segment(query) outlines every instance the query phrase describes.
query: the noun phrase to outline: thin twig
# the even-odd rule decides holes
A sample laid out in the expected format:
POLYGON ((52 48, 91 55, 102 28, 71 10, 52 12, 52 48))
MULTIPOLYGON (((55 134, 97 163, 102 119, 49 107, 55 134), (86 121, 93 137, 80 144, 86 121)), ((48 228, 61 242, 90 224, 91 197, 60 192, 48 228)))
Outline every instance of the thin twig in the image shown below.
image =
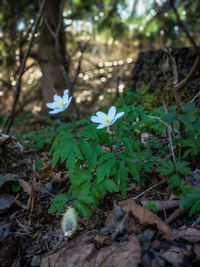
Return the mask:
POLYGON ((34 25, 33 26, 32 31, 32 35, 29 42, 28 47, 23 57, 22 63, 20 68, 19 75, 16 87, 16 93, 12 108, 11 113, 8 117, 5 123, 4 128, 6 129, 6 133, 9 133, 11 127, 14 119, 17 102, 18 102, 21 90, 21 88, 22 76, 23 76, 26 63, 27 60, 32 46, 35 35, 36 32, 43 14, 45 3, 46 5, 46 0, 43 0, 40 6, 40 9, 34 25))
POLYGON ((146 193, 159 185, 168 181, 167 179, 165 180, 160 182, 152 186, 138 195, 133 198, 134 200, 140 197, 146 193))

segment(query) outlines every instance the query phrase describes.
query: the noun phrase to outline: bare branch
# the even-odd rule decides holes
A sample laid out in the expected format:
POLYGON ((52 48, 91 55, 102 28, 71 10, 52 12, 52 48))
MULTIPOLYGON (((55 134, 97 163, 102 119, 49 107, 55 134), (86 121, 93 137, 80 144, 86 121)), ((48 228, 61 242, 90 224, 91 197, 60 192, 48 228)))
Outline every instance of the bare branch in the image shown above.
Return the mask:
POLYGON ((20 68, 19 75, 16 87, 16 93, 14 101, 12 107, 11 113, 8 117, 5 123, 4 128, 6 128, 6 133, 9 133, 10 129, 14 119, 17 102, 18 102, 21 90, 21 87, 22 77, 24 73, 26 62, 30 53, 34 38, 42 16, 44 9, 45 3, 46 5, 46 0, 43 0, 40 6, 40 9, 34 25, 33 26, 32 31, 32 35, 29 42, 28 47, 23 57, 22 63, 20 68))
POLYGON ((186 77, 181 81, 175 85, 176 90, 178 90, 186 85, 192 77, 193 75, 196 71, 198 64, 199 66, 200 60, 200 52, 198 47, 195 41, 180 18, 179 14, 175 5, 175 0, 170 0, 170 3, 174 12, 176 16, 177 21, 179 25, 183 30, 190 41, 192 45, 197 53, 197 57, 191 69, 186 77))

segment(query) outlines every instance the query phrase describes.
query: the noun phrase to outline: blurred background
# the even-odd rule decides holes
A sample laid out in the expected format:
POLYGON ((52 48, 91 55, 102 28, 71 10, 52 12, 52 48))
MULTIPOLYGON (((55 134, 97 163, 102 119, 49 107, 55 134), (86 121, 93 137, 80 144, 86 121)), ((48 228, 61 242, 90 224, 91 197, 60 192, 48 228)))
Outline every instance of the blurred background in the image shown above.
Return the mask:
MULTIPOLYGON (((192 45, 177 20, 173 5, 178 13, 180 18, 193 38, 198 44, 200 32, 200 0, 181 0, 177 1, 159 0, 75 0, 71 1, 51 0, 44 1, 28 0, 1 0, 0 5, 0 112, 2 116, 7 116, 12 108, 13 103, 16 99, 15 114, 28 111, 37 114, 47 114, 46 103, 51 102, 55 93, 62 95, 64 90, 68 88, 74 100, 71 108, 75 118, 82 118, 101 108, 109 105, 128 92, 137 90, 142 80, 146 87, 140 87, 140 92, 146 94, 146 90, 157 95, 157 88, 162 88, 166 83, 166 70, 169 66, 168 59, 163 56, 162 47, 170 47, 174 49, 174 56, 182 60, 177 68, 184 69, 182 76, 186 75, 196 57, 194 51, 186 48, 192 45), (158 70, 157 78, 155 82, 155 74, 158 70), (160 79, 160 83, 156 83, 160 79)), ((199 79, 190 87, 195 90, 199 90, 199 79)))

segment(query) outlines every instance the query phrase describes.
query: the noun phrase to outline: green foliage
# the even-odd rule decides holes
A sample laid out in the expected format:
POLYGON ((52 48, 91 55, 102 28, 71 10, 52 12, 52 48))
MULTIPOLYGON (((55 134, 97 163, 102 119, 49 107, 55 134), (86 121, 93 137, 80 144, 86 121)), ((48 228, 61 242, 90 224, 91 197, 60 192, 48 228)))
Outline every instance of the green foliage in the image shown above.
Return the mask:
POLYGON ((189 215, 191 216, 196 213, 200 211, 200 188, 198 187, 199 188, 194 188, 192 189, 187 193, 180 196, 180 199, 181 201, 179 205, 180 207, 180 209, 185 210, 190 209, 189 215))
MULTIPOLYGON (((183 109, 183 116, 187 116, 192 114, 195 119, 190 119, 190 123, 181 117, 186 129, 186 139, 182 140, 177 137, 179 130, 179 115, 174 107, 169 107, 169 113, 165 114, 164 108, 160 107, 148 112, 141 106, 130 106, 125 104, 125 100, 124 105, 125 117, 124 121, 120 120, 113 125, 111 134, 104 129, 97 130, 95 124, 91 123, 87 120, 83 122, 78 122, 75 126, 76 130, 69 128, 67 130, 61 131, 55 139, 51 148, 52 160, 53 169, 59 163, 64 163, 69 174, 69 179, 70 185, 64 198, 58 201, 52 200, 52 205, 49 212, 59 214, 63 209, 65 204, 70 200, 79 213, 85 217, 90 217, 92 210, 97 208, 99 203, 99 199, 110 193, 121 193, 123 197, 126 197, 127 189, 130 183, 134 181, 141 185, 149 181, 151 176, 156 172, 167 177, 170 188, 175 188, 177 193, 183 197, 191 191, 191 187, 185 184, 184 179, 186 175, 192 174, 190 158, 199 156, 199 143, 197 142, 199 137, 198 120, 199 115, 198 110, 193 104, 187 104, 183 109), (163 133, 167 133, 168 124, 172 127, 177 134, 172 136, 172 141, 174 148, 174 153, 175 161, 173 161, 169 154, 169 144, 162 141, 163 133), (141 143, 141 134, 150 133, 145 143, 141 143), (182 157, 178 152, 182 148, 186 149, 182 157)), ((154 204, 149 201, 147 207, 154 209, 154 204)))
POLYGON ((61 213, 65 205, 70 198, 69 197, 67 194, 57 194, 51 201, 51 206, 48 210, 49 213, 51 214, 55 214, 57 215, 61 213))

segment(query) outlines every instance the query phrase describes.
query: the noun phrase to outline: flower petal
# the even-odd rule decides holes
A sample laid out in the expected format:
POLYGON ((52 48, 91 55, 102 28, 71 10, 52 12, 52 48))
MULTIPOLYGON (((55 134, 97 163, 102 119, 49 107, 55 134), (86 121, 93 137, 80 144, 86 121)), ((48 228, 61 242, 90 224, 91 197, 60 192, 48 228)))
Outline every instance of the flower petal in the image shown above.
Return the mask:
MULTIPOLYGON (((68 102, 69 98, 69 97, 68 93, 64 93, 63 100, 64 102, 68 102)), ((69 90, 64 90, 67 91, 69 90)))
POLYGON ((109 109, 108 113, 108 117, 112 119, 114 119, 116 112, 116 108, 117 107, 113 106, 109 109))
POLYGON ((100 129, 104 128, 108 126, 107 124, 101 124, 95 129, 100 129))
POLYGON ((63 107, 63 110, 66 110, 68 107, 71 101, 72 97, 72 95, 67 102, 63 107))
POLYGON ((57 108, 49 112, 49 114, 55 114, 63 111, 63 109, 61 108, 57 108))
POLYGON ((96 123, 100 123, 104 122, 102 118, 96 116, 92 116, 91 119, 91 121, 96 123))
POLYGON ((124 112, 118 112, 120 113, 116 114, 115 118, 112 120, 112 124, 119 118, 123 116, 124 114, 124 112))
POLYGON ((65 90, 64 91, 64 95, 69 94, 69 90, 67 89, 65 90))
POLYGON ((103 120, 107 117, 107 114, 103 113, 105 112, 98 111, 96 114, 97 116, 103 120))
POLYGON ((57 103, 53 102, 51 103, 46 103, 46 105, 48 108, 55 109, 57 107, 57 103))
POLYGON ((118 113, 117 113, 114 119, 117 119, 123 116, 124 114, 124 112, 120 112, 118 113))
POLYGON ((59 95, 54 95, 54 102, 59 103, 63 101, 62 97, 58 96, 59 95))

